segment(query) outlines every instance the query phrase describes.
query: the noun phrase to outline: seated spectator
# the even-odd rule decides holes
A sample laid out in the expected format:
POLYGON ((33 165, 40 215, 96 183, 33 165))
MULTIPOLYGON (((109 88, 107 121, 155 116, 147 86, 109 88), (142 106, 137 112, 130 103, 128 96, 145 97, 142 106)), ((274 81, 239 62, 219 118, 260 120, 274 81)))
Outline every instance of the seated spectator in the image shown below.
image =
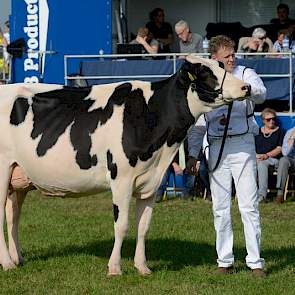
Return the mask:
POLYGON ((276 121, 276 113, 273 109, 267 108, 261 112, 261 117, 264 125, 260 128, 259 133, 255 138, 256 154, 258 173, 258 185, 259 201, 267 202, 268 176, 269 171, 268 170, 269 166, 278 167, 279 159, 281 155, 282 146, 284 134, 283 130, 277 126, 276 121))
POLYGON ((288 31, 287 29, 283 29, 283 30, 278 31, 278 37, 273 46, 273 52, 283 52, 283 41, 286 35, 288 36, 288 31))
POLYGON ((277 193, 277 197, 276 200, 278 204, 283 203, 284 199, 283 194, 284 196, 284 191, 289 171, 289 168, 295 169, 295 146, 294 142, 295 138, 295 126, 287 131, 284 137, 283 143, 282 150, 283 157, 279 159, 278 170, 276 188, 278 189, 277 193))
MULTIPOLYGON (((185 199, 193 199, 195 195, 195 179, 194 175, 189 174, 186 168, 181 165, 185 166, 185 158, 187 155, 187 143, 185 140, 184 146, 183 159, 183 163, 181 163, 181 155, 177 154, 173 160, 172 164, 170 165, 165 173, 160 186, 156 193, 156 202, 160 202, 163 198, 171 174, 180 175, 184 176, 183 177, 183 183, 184 187, 183 188, 182 197, 185 199)), ((179 152, 180 154, 181 152, 181 148, 179 152)))
POLYGON ((287 29, 287 27, 292 23, 295 23, 295 20, 289 18, 289 8, 287 4, 281 3, 277 6, 277 18, 272 18, 270 22, 273 24, 280 25, 285 25, 287 29))
POLYGON ((154 10, 150 12, 150 20, 146 25, 146 26, 151 34, 152 32, 153 38, 155 38, 159 43, 159 53, 170 53, 170 45, 172 45, 173 41, 173 32, 172 27, 169 23, 164 21, 165 16, 164 11, 162 8, 155 8, 154 10))
POLYGON ((196 33, 192 33, 190 30, 189 25, 186 21, 182 20, 179 20, 175 25, 175 30, 177 37, 178 35, 179 41, 180 53, 197 53, 202 52, 202 36, 196 33))
POLYGON ((273 48, 273 44, 271 40, 266 36, 266 32, 264 29, 260 28, 255 28, 252 34, 252 37, 241 37, 239 40, 238 48, 238 52, 250 53, 259 52, 257 53, 264 52, 272 52, 273 48))
POLYGON ((158 41, 154 39, 152 35, 146 27, 140 27, 138 30, 138 32, 136 38, 129 43, 132 44, 141 44, 144 48, 147 53, 154 54, 158 53, 159 45, 158 41))
POLYGON ((8 67, 10 59, 10 56, 8 52, 7 51, 7 47, 10 43, 10 30, 9 21, 6 21, 4 25, 3 38, 4 54, 4 61, 7 67, 8 67))

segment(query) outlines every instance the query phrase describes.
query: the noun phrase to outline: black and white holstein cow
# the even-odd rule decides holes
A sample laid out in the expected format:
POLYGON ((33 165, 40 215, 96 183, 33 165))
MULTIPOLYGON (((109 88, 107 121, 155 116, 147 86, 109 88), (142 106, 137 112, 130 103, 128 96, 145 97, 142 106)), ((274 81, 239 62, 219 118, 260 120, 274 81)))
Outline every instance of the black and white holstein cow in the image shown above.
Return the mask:
POLYGON ((225 71, 214 61, 190 56, 177 73, 166 80, 154 83, 139 81, 133 81, 94 86, 86 88, 73 88, 57 85, 35 84, 14 84, 0 86, 0 122, 1 130, 0 153, 0 262, 5 270, 11 269, 22 262, 18 237, 18 226, 22 203, 28 190, 17 190, 10 185, 13 168, 18 165, 36 188, 46 195, 69 196, 93 194, 111 187, 113 197, 115 242, 108 265, 109 275, 121 275, 121 247, 128 228, 129 207, 132 195, 136 198, 137 224, 138 232, 134 263, 140 274, 151 274, 146 264, 145 247, 145 236, 149 228, 154 202, 154 195, 167 168, 177 152, 181 143, 185 138, 189 128, 201 114, 230 102, 235 98, 245 99, 249 94, 249 87, 225 71), (6 204, 9 250, 6 245, 3 227, 6 204))

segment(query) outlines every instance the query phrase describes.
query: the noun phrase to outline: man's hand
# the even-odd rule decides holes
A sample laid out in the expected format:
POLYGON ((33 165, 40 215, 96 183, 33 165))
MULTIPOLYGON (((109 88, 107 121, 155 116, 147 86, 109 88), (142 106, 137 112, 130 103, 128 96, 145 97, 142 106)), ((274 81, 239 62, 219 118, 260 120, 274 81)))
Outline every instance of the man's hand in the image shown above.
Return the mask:
POLYGON ((256 154, 256 158, 258 162, 261 161, 268 159, 270 157, 266 154, 256 154))
POLYGON ((137 35, 136 40, 137 42, 142 45, 146 43, 147 36, 144 37, 138 36, 137 35))
POLYGON ((186 168, 188 173, 192 175, 196 175, 198 171, 197 163, 197 159, 193 157, 189 156, 188 160, 186 164, 186 168))
POLYGON ((183 171, 179 165, 175 162, 172 163, 173 169, 176 175, 183 175, 183 171))

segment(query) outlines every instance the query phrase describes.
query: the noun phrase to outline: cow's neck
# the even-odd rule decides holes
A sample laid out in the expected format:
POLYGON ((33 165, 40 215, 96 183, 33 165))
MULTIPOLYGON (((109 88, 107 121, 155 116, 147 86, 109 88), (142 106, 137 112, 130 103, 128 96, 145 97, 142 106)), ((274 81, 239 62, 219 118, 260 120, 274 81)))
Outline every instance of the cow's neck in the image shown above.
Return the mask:
POLYGON ((173 76, 163 82, 152 83, 151 87, 153 94, 146 103, 143 97, 137 96, 136 100, 132 99, 127 99, 125 103, 124 114, 123 146, 125 153, 129 160, 131 166, 135 166, 137 162, 138 158, 144 162, 152 158, 154 153, 166 144, 170 147, 173 152, 184 139, 190 126, 194 123, 194 118, 190 112, 186 98, 185 90, 180 88, 177 84, 177 78, 173 76))

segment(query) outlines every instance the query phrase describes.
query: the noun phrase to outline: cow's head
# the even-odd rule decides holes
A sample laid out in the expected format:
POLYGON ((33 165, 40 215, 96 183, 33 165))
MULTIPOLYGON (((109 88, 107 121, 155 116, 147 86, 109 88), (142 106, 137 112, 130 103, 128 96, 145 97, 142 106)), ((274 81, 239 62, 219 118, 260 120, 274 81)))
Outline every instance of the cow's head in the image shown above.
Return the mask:
POLYGON ((194 113, 194 109, 197 108, 196 111, 206 112, 237 99, 239 100, 247 98, 250 94, 250 86, 246 84, 242 81, 236 78, 231 74, 227 72, 223 69, 222 64, 214 60, 201 58, 194 55, 189 55, 179 71, 179 80, 185 89, 188 89, 187 95, 189 105, 192 112, 194 113))

